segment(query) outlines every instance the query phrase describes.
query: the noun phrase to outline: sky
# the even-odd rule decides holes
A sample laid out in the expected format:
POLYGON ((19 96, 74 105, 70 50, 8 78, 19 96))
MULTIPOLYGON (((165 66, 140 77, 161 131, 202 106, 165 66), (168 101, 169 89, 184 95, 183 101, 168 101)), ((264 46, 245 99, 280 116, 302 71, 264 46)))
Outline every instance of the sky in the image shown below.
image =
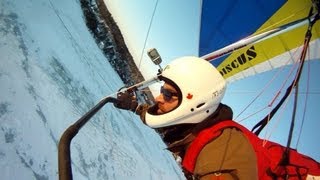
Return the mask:
MULTIPOLYGON (((173 59, 183 56, 197 56, 198 29, 200 28, 199 19, 200 6, 198 1, 190 1, 190 3, 186 3, 186 1, 180 0, 172 1, 168 0, 162 1, 146 0, 132 1, 125 0, 109 1, 104 0, 108 8, 111 12, 122 32, 128 47, 137 65, 144 75, 151 77, 155 75, 159 67, 154 65, 153 64, 147 55, 147 51, 152 48, 156 48, 163 60, 162 66, 166 65, 173 59), (156 4, 157 7, 153 17, 153 15, 156 4), (152 16, 154 20, 151 22, 152 16)), ((151 88, 155 90, 159 88, 156 86, 151 88)))
MULTIPOLYGON (((163 65, 178 57, 189 55, 198 56, 198 48, 200 20, 200 1, 166 0, 140 0, 136 1, 126 0, 105 0, 106 5, 116 21, 122 32, 128 47, 142 73, 147 77, 152 76, 156 73, 157 67, 152 64, 147 56, 146 51, 151 48, 156 48, 162 57, 163 61, 163 65), (155 6, 156 10, 153 17, 155 6), (151 22, 152 16, 154 20, 151 22)), ((277 70, 272 71, 260 74, 241 80, 229 84, 225 97, 222 101, 233 108, 235 116, 239 121, 247 127, 252 127, 254 123, 261 119, 271 110, 268 108, 254 116, 254 120, 241 121, 245 117, 271 103, 273 98, 285 81, 285 77, 277 78, 278 82, 272 87, 267 87, 268 94, 263 97, 259 97, 259 101, 254 103, 247 112, 243 113, 240 117, 236 116, 263 90, 265 84, 272 79, 277 70)), ((320 98, 320 86, 316 77, 320 77, 319 69, 320 65, 319 59, 304 67, 309 67, 311 75, 308 102, 303 130, 298 145, 295 145, 299 138, 298 133, 302 123, 303 113, 298 113, 298 119, 296 123, 293 139, 293 147, 319 161, 320 161, 320 144, 318 140, 320 136, 317 132, 320 125, 320 121, 316 121, 320 115, 318 110, 320 98)), ((292 111, 292 100, 286 104, 285 110, 279 113, 272 124, 261 133, 262 137, 278 142, 282 144, 287 144, 288 131, 290 123, 292 111)), ((303 95, 307 92, 306 86, 307 72, 301 77, 304 81, 301 85, 299 93, 303 95)), ((305 96, 301 96, 304 98, 299 99, 299 110, 303 109, 305 96)), ((285 67, 283 71, 289 72, 291 67, 285 67)), ((157 86, 151 88, 152 91, 157 91, 157 86)), ((286 89, 282 89, 281 91, 282 95, 286 89)))

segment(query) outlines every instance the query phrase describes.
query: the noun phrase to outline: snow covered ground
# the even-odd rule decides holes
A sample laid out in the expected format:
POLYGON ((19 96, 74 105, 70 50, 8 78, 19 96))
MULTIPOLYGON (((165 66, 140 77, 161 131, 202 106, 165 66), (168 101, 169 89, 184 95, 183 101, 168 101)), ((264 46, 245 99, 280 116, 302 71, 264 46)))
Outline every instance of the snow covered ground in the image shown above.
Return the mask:
MULTIPOLYGON (((60 137, 65 130, 105 96, 114 93, 123 85, 120 79, 103 55, 85 25, 79 1, 73 0, 68 1, 60 0, 34 0, 30 1, 18 0, 1 0, 0 5, 0 173, 3 180, 37 179, 41 180, 58 179, 58 160, 57 147, 60 137)), ((91 121, 82 128, 71 144, 71 151, 73 174, 74 179, 167 179, 184 179, 181 171, 169 152, 165 150, 165 146, 155 131, 143 125, 137 116, 132 113, 116 109, 111 104, 107 104, 91 121)))

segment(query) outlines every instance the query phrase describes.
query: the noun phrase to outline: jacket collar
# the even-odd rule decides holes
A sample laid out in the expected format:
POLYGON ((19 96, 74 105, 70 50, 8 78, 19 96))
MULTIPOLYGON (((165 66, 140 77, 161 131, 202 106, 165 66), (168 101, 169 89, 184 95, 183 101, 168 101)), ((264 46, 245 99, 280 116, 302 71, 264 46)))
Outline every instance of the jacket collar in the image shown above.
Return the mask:
POLYGON ((228 106, 224 104, 220 103, 220 104, 217 110, 210 116, 203 121, 199 123, 195 124, 185 124, 175 125, 167 127, 157 129, 157 131, 161 134, 163 141, 168 145, 167 149, 175 154, 181 156, 179 157, 183 157, 184 155, 185 150, 187 149, 190 144, 201 131, 218 123, 225 120, 229 120, 232 119, 233 115, 232 109, 228 106))

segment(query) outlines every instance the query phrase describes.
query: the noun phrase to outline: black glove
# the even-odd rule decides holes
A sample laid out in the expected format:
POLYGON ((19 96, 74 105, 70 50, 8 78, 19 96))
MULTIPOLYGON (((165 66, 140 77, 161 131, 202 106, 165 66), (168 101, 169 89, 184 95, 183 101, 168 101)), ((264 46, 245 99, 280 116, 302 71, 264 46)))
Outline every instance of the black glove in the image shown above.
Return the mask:
POLYGON ((138 105, 136 98, 133 92, 129 92, 127 91, 125 92, 119 92, 117 95, 117 100, 118 101, 114 102, 114 106, 121 109, 135 111, 138 105))

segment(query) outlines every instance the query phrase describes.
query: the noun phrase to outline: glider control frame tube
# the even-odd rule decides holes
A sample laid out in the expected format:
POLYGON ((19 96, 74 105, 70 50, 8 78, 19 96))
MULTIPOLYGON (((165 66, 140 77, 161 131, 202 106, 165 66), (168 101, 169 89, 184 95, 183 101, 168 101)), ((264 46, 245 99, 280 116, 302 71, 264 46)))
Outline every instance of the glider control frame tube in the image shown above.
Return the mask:
MULTIPOLYGON (((58 146, 58 163, 59 169, 58 167, 59 175, 59 180, 71 180, 73 179, 72 174, 71 159, 70 150, 70 145, 72 140, 77 134, 80 129, 89 121, 91 117, 97 113, 106 103, 110 102, 114 103, 118 100, 111 95, 104 97, 104 98, 77 121, 72 125, 65 130, 60 139, 58 146)), ((129 91, 133 91, 140 90, 158 81, 159 81, 159 75, 156 76, 152 78, 136 84, 127 88, 122 89, 116 93, 129 91)))
POLYGON ((72 172, 71 161, 70 148, 71 140, 76 136, 78 132, 82 127, 84 125, 88 122, 90 118, 98 112, 106 103, 111 102, 113 103, 117 101, 117 99, 112 97, 105 97, 96 105, 91 109, 83 116, 76 122, 67 129, 65 131, 61 137, 59 143, 58 148, 58 152, 59 180, 72 180, 72 172))

